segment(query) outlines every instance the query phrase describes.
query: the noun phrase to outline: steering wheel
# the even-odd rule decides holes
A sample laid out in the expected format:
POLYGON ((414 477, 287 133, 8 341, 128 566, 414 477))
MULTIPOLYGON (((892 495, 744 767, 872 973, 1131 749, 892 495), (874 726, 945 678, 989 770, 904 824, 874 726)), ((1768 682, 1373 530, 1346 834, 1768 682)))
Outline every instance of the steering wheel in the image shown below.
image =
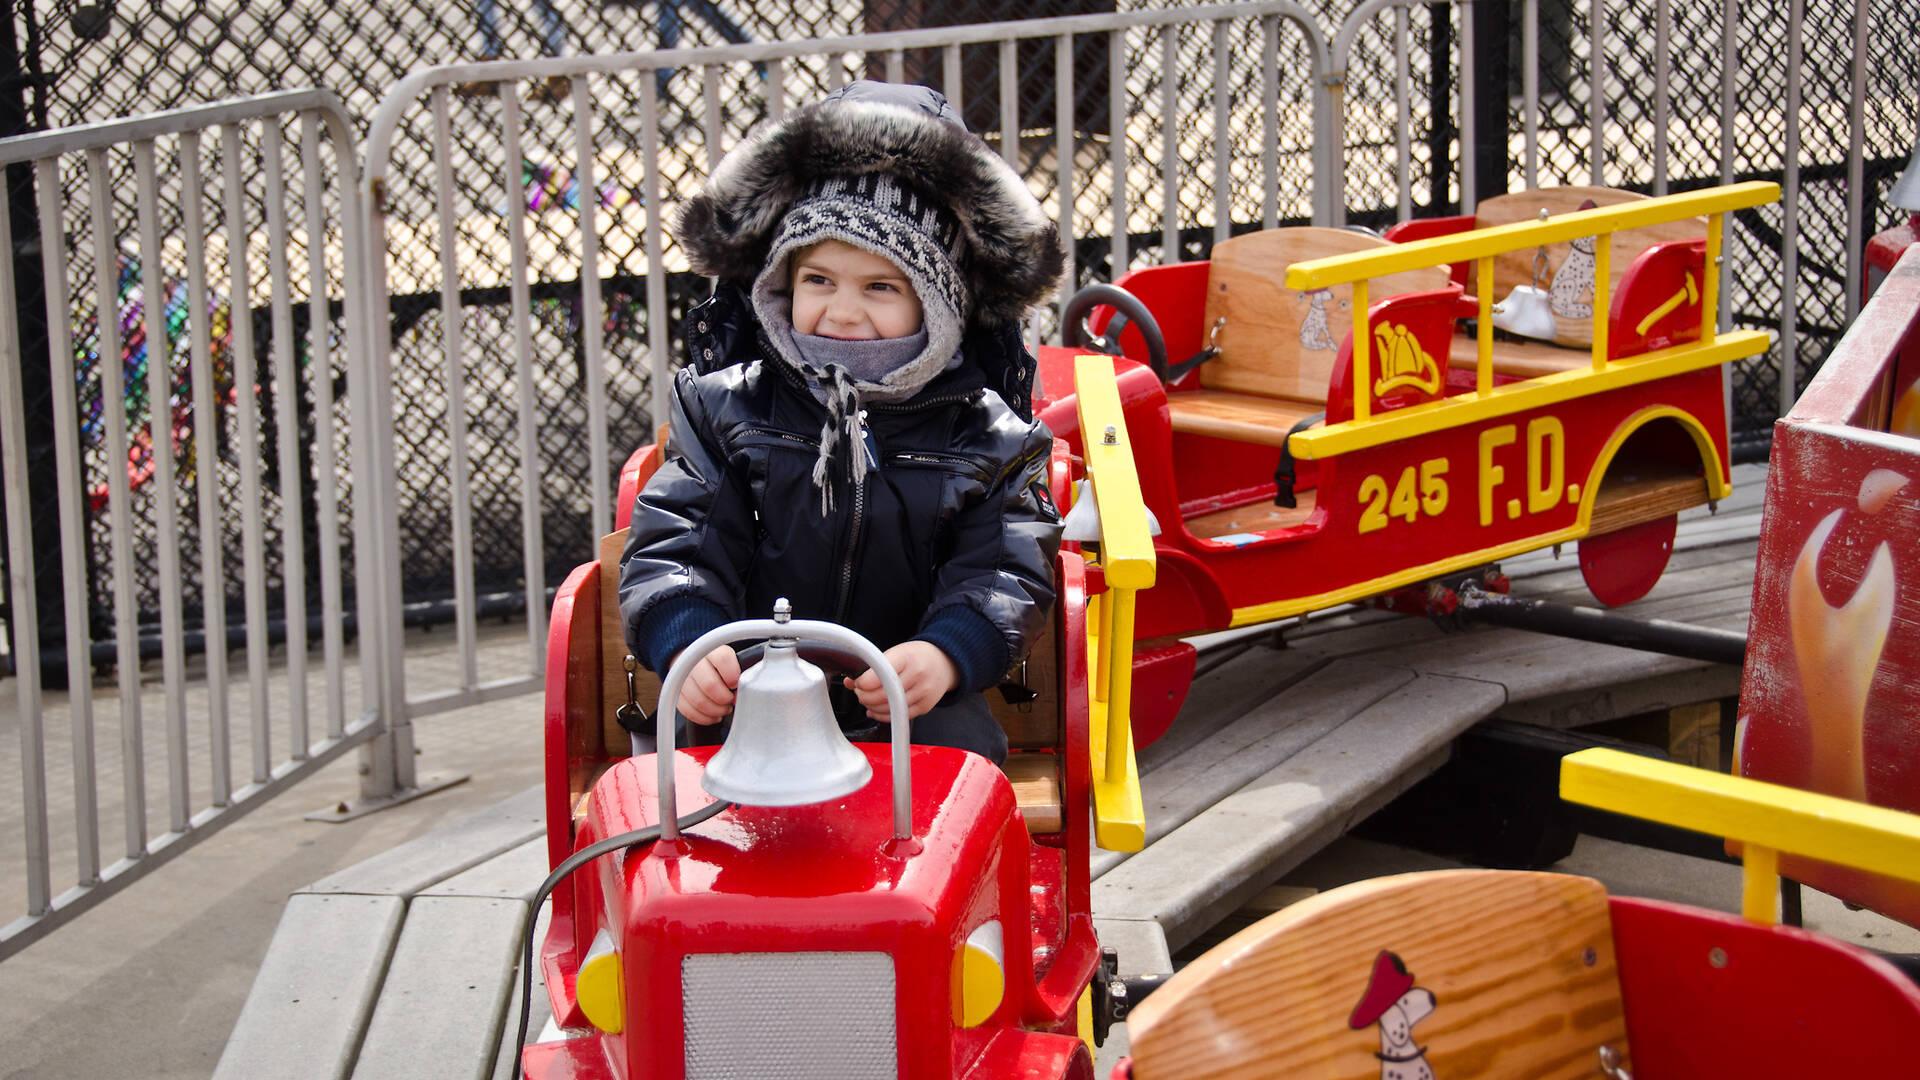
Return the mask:
MULTIPOLYGON (((800 658, 822 669, 825 674, 852 677, 864 673, 871 665, 852 651, 821 643, 803 642, 796 648, 800 658)), ((743 672, 760 661, 769 643, 763 640, 736 650, 735 656, 743 672)))
POLYGON ((1068 347, 1087 347, 1109 355, 1123 355, 1119 337, 1129 321, 1135 323, 1147 345, 1150 367, 1163 384, 1168 380, 1168 359, 1163 335, 1153 315, 1139 299, 1125 289, 1109 284, 1097 283, 1083 287, 1070 298, 1062 312, 1063 336, 1068 347), (1113 307, 1117 313, 1108 323, 1106 334, 1095 338, 1084 319, 1095 307, 1113 307))
POLYGON ((679 834, 672 815, 676 806, 674 760, 678 755, 665 749, 673 746, 674 722, 679 712, 672 706, 695 665, 717 646, 744 639, 774 639, 772 643, 791 648, 803 642, 825 648, 819 655, 839 654, 837 658, 857 665, 854 670, 874 669, 887 695, 890 714, 897 719, 892 728, 893 813, 896 839, 910 839, 911 774, 906 696, 898 675, 879 648, 856 632, 833 623, 792 619, 785 599, 776 602, 774 619, 739 620, 703 634, 683 650, 664 677, 655 714, 657 756, 657 788, 661 841, 672 842, 679 834))

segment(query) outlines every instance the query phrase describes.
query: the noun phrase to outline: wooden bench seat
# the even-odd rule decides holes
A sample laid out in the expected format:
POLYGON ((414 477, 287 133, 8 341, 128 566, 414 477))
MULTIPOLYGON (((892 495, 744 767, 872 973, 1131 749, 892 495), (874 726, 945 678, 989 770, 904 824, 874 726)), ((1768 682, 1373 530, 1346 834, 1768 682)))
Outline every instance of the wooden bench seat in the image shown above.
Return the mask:
POLYGON ((1195 515, 1184 520, 1187 530, 1196 537, 1207 540, 1263 534, 1305 524, 1317 505, 1317 492, 1314 488, 1296 492, 1296 507, 1276 506, 1270 498, 1262 498, 1250 503, 1195 515))
MULTIPOLYGON (((1172 430, 1279 448, 1296 422, 1324 409, 1341 341, 1352 328, 1351 285, 1303 293, 1284 286, 1286 268, 1294 262, 1384 247, 1389 242, 1363 232, 1313 227, 1293 227, 1248 233, 1217 244, 1210 255, 1203 322, 1220 353, 1197 369, 1200 389, 1168 393, 1172 430)), ((1426 268, 1381 277, 1369 286, 1372 299, 1443 287, 1448 279, 1444 268, 1426 268)))
MULTIPOLYGON (((1590 351, 1563 347, 1546 342, 1495 338, 1492 351, 1492 366, 1495 374, 1525 379, 1592 367, 1592 360, 1590 351)), ((1472 371, 1478 369, 1478 345, 1475 337, 1456 335, 1452 343, 1448 362, 1451 369, 1472 371)))
POLYGON ((1278 447, 1284 445, 1287 435, 1295 423, 1324 409, 1324 404, 1203 389, 1169 396, 1170 422, 1174 431, 1278 447))
POLYGON ((1042 835, 1056 833, 1064 828, 1062 784, 1057 755, 1051 752, 1033 751, 1013 751, 1002 767, 1012 787, 1029 833, 1042 835))

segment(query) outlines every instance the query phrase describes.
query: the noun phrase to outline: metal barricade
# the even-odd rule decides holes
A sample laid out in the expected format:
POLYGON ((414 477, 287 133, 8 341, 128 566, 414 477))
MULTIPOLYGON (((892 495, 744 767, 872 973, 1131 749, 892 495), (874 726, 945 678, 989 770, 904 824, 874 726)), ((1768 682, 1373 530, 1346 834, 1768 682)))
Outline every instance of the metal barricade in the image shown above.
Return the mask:
POLYGON ((1734 0, 1705 5, 1519 0, 1519 93, 1510 102, 1501 81, 1507 63, 1476 56, 1476 19, 1508 17, 1507 5, 1467 0, 1443 9, 1419 0, 1364 0, 1333 34, 1328 79, 1337 152, 1328 156, 1334 225, 1345 224, 1347 209, 1394 205, 1402 222, 1414 216, 1416 186, 1426 186, 1428 205, 1448 203, 1449 184, 1456 181, 1461 213, 1471 213, 1478 193, 1559 184, 1609 185, 1658 195, 1755 178, 1778 178, 1784 199, 1743 219, 1740 268, 1729 283, 1735 301, 1721 308, 1722 331, 1740 322, 1778 333, 1768 354, 1732 368, 1734 410, 1750 441, 1765 438, 1771 413, 1785 414, 1834 337, 1858 312, 1864 292, 1863 239, 1881 227, 1867 203, 1879 197, 1864 181, 1869 156, 1876 172, 1897 171, 1900 149, 1888 153, 1887 129, 1910 133, 1905 87, 1874 61, 1876 43, 1899 36, 1892 23, 1874 24, 1867 6, 1814 8, 1824 51, 1809 55, 1806 0, 1793 0, 1787 11, 1755 12, 1734 0), (1457 149, 1422 165, 1411 151, 1415 131, 1436 132, 1444 148, 1448 118, 1410 100, 1409 89, 1422 81, 1407 45, 1424 37, 1454 40, 1453 112, 1457 122, 1457 149), (1350 114, 1345 101, 1380 102, 1377 78, 1352 92, 1351 82, 1371 75, 1355 55, 1379 56, 1383 37, 1393 53, 1391 115, 1350 114), (1809 106, 1805 92, 1810 73, 1845 63, 1846 94, 1809 106), (1499 142, 1504 176, 1481 177, 1473 148, 1499 142), (1803 153, 1804 131, 1826 120, 1820 148, 1809 161, 1803 153), (1392 160, 1370 161, 1364 153, 1391 128, 1392 160), (1546 78, 1543 45, 1562 54, 1565 69, 1546 78), (1803 250, 1836 254, 1826 265, 1803 266, 1803 250), (1551 11, 1562 24, 1554 34, 1543 33, 1543 14, 1551 11), (1675 37, 1709 46, 1676 53, 1675 37), (1489 117, 1502 121, 1498 130, 1481 131, 1489 117), (1749 64, 1747 55, 1766 55, 1769 61, 1749 64), (1491 109, 1476 98, 1492 93, 1491 109))
MULTIPOLYGON (((390 433, 398 406, 448 415, 446 489, 459 669, 451 686, 415 686, 398 651, 388 657, 396 716, 414 716, 533 689, 544 673, 549 518, 560 477, 574 466, 542 448, 542 413, 586 418, 586 433, 558 449, 589 464, 571 497, 595 537, 611 524, 613 469, 665 419, 665 395, 651 392, 648 417, 617 444, 609 435, 608 385, 642 379, 649 390, 667 385, 671 365, 670 297, 706 291, 665 235, 665 214, 707 174, 745 127, 868 73, 903 80, 910 57, 964 111, 963 62, 996 53, 1001 87, 997 147, 1056 215, 1070 259, 1062 299, 1076 286, 1075 262, 1099 259, 1115 274, 1134 264, 1188 258, 1236 227, 1273 226, 1283 217, 1328 221, 1335 196, 1324 180, 1330 120, 1316 77, 1326 70, 1326 46, 1310 11, 1287 0, 1254 3, 1071 17, 740 46, 451 65, 419 71, 402 80, 375 111, 367 137, 365 187, 371 245, 364 277, 375 296, 438 293, 440 336, 433 371, 396 369, 390 333, 374 333, 373 367, 381 431, 390 433), (517 502, 527 638, 519 660, 483 658, 475 630, 482 599, 474 578, 474 537, 508 527, 497 513, 483 526, 474 515, 517 502), (1054 117, 1050 127, 1023 126, 1019 113, 1022 44, 1052 51, 1054 117), (608 281, 644 295, 645 347, 621 358, 607 351, 608 281), (513 370, 512 422, 482 423, 466 390, 490 351, 513 370), (1105 115, 1076 110, 1076 41, 1092 38, 1108 48, 1105 115), (564 303, 579 328, 579 355, 563 365, 535 341, 535 285, 542 304, 564 303), (479 341, 467 305, 504 293, 511 309, 497 347, 479 341), (476 485, 473 462, 516 457, 515 484, 476 485), (693 107, 663 98, 660 89, 693 76, 703 90, 693 107), (1311 195, 1298 194, 1281 181, 1283 155, 1311 180, 1311 195), (499 177, 486 193, 500 204, 467 205, 474 175, 499 177), (1252 77, 1228 78, 1229 53, 1259 56, 1252 77), (1203 126, 1189 105, 1187 70, 1199 70, 1203 126), (1128 62, 1143 46, 1160 64, 1150 71, 1128 62), (607 108, 637 97, 633 113, 607 108)), ((397 621, 402 601, 396 591, 383 607, 397 621)), ((396 505, 391 486, 375 502, 396 505)))
MULTIPOLYGON (((0 929, 0 957, 7 956, 383 730, 366 690, 380 684, 379 654, 363 636, 356 679, 346 638, 350 622, 377 627, 380 591, 364 581, 381 519, 365 500, 374 459, 358 447, 343 461, 346 436, 364 430, 365 310, 348 274, 364 260, 351 128, 337 97, 305 89, 18 137, 0 145, 0 165, 32 163, 53 409, 67 690, 44 692, 36 594, 15 260, 0 257, 0 430, 23 799, 25 914, 0 929), (108 546, 113 615, 109 655, 95 656, 87 596, 90 543, 108 546), (73 788, 71 830, 55 830, 49 795, 48 743, 67 743, 73 788), (228 646, 244 641, 244 705, 230 700, 228 646), (117 674, 112 709, 97 708, 93 663, 111 664, 117 674), (350 528, 362 583, 352 612, 341 539, 350 528), (148 760, 144 721, 150 709, 164 715, 164 756, 148 760), (122 819, 121 858, 102 853, 101 819, 117 810, 122 819), (53 894, 54 851, 71 847, 74 886, 53 894), (200 622, 204 671, 188 672, 188 616, 200 622), (143 635, 160 658, 160 685, 149 687, 141 666, 143 635), (158 622, 140 626, 135 594, 157 595, 158 622), (154 550, 158 574, 147 580, 133 558, 136 545, 154 550), (97 760, 96 736, 119 740, 118 762, 97 760), (242 610, 229 611, 227 581, 244 582, 242 610), (118 771, 119 794, 103 790, 102 775, 118 771), (228 540, 238 531, 239 565, 229 564, 228 540), (166 824, 148 822, 150 801, 166 824)), ((0 190, 0 252, 15 252, 7 192, 0 190)))

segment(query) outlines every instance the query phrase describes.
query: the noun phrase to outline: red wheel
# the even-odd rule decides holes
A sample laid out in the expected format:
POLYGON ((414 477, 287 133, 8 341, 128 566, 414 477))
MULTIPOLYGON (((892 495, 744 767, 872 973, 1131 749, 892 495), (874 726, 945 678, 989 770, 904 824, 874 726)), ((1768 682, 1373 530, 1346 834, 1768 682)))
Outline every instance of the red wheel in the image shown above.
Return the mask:
POLYGON ((1578 560, 1584 581, 1595 598, 1609 607, 1623 605, 1644 596, 1660 578, 1672 552, 1677 518, 1671 514, 1658 519, 1600 535, 1591 535, 1578 541, 1578 560))

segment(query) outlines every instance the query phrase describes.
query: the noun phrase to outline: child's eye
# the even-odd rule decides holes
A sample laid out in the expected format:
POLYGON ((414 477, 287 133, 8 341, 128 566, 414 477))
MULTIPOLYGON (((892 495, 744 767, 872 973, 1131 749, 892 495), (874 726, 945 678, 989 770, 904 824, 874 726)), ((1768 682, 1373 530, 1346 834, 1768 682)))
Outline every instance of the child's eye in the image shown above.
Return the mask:
POLYGON ((802 284, 817 286, 825 286, 831 284, 830 280, 824 275, 816 273, 807 273, 802 275, 801 280, 802 284))
POLYGON ((870 288, 874 290, 883 292, 896 293, 900 291, 896 284, 889 282, 874 282, 870 284, 870 288))

